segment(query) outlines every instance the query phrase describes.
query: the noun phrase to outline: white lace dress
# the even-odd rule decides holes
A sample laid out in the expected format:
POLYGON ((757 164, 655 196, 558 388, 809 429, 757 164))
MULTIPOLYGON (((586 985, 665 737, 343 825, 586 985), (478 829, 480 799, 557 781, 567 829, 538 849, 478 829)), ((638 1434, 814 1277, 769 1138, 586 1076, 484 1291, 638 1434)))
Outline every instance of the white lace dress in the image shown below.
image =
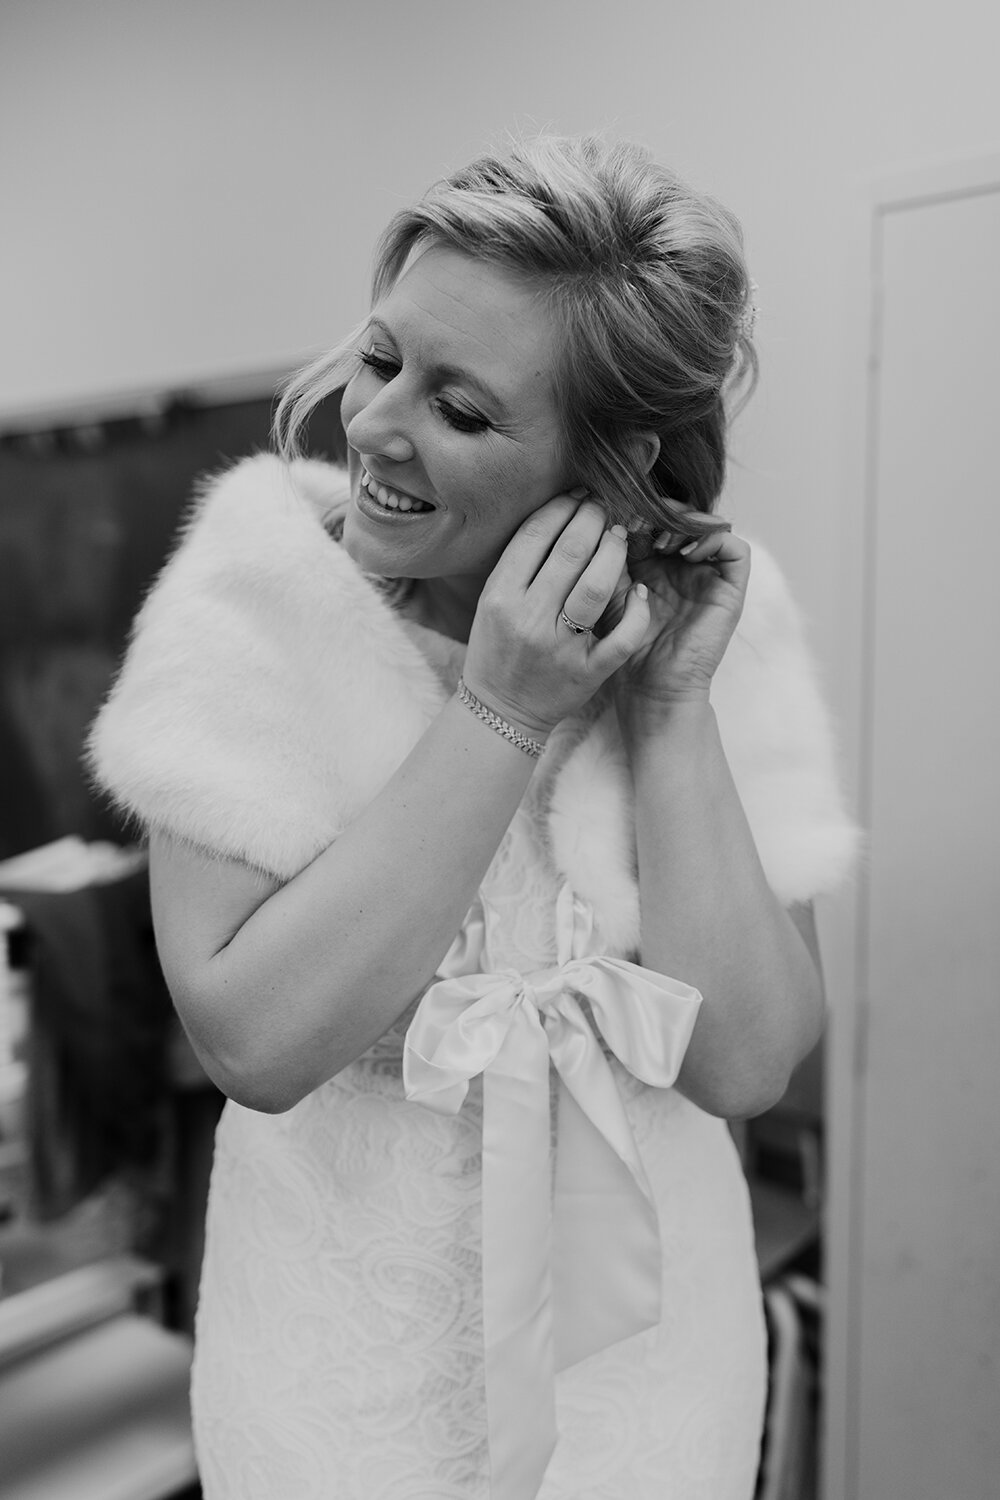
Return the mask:
MULTIPOLYGON (((228 1103, 218 1129, 198 1322, 192 1399, 205 1500, 487 1500, 490 1494, 484 1387, 481 1224, 482 1091, 474 1083, 459 1115, 444 1116, 405 1099, 401 1083, 405 1018, 368 1053, 283 1116, 265 1116, 228 1103)), ((747 1190, 727 1128, 670 1089, 650 1089, 613 1064, 656 1202, 662 1247, 663 1315, 660 1325, 581 1361, 556 1377, 559 1440, 538 1500, 748 1500, 753 1492, 766 1381, 765 1336, 747 1190)), ((555 906, 559 885, 544 836, 545 776, 538 774, 490 869, 481 894, 493 913, 488 966, 528 973, 555 963, 555 906)))

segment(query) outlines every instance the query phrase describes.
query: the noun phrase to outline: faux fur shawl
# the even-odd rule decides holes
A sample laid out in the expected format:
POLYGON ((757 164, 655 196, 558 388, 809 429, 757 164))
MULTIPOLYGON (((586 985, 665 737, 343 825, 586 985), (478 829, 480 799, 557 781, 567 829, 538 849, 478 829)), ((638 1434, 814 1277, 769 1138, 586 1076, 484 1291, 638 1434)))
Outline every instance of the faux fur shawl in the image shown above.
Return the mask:
MULTIPOLYGON (((124 665, 92 729, 87 752, 92 772, 122 810, 140 822, 288 880, 327 846, 377 794, 440 708, 446 691, 391 608, 324 528, 324 518, 346 501, 346 475, 326 463, 259 455, 239 463, 203 489, 179 542, 136 618, 124 665)), ((856 839, 838 790, 829 724, 794 604, 773 559, 757 547, 744 615, 714 681, 713 697, 725 750, 771 886, 783 902, 802 901, 835 885, 849 867, 856 839)), ((554 860, 573 888, 591 903, 609 954, 627 955, 637 948, 639 927, 630 778, 612 712, 607 712, 581 737, 555 736, 544 758, 564 756, 553 775, 548 828, 554 860)))

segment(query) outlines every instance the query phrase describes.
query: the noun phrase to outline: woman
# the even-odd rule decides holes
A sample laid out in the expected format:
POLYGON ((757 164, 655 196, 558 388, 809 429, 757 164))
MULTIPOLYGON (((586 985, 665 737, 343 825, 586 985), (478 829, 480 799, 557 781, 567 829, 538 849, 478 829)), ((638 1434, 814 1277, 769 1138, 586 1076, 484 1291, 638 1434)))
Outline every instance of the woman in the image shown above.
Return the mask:
POLYGON ((711 513, 723 483, 726 403, 754 374, 747 279, 735 220, 629 146, 544 139, 461 172, 391 222, 378 252, 372 313, 355 340, 303 372, 279 410, 282 455, 251 458, 214 482, 139 617, 125 668, 93 732, 92 759, 105 786, 149 827, 152 889, 161 960, 181 1018, 206 1069, 229 1097, 217 1138, 197 1336, 193 1406, 206 1498, 596 1500, 751 1495, 765 1386, 764 1338, 746 1193, 724 1121, 766 1109, 818 1035, 823 1004, 808 899, 840 878, 852 846, 832 771, 828 732, 793 608, 773 563, 750 549, 711 513), (317 401, 342 385, 349 471, 296 457, 295 436, 317 401))

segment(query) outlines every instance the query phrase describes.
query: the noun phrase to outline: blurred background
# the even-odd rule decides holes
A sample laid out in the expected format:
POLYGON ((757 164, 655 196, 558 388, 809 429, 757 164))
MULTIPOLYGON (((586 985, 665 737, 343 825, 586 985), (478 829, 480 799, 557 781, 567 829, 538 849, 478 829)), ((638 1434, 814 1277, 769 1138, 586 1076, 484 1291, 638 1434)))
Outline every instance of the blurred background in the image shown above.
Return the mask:
MULTIPOLYGON (((779 556, 800 599, 837 723, 845 789, 867 833, 866 857, 852 888, 819 907, 832 1024, 777 1109, 736 1132, 752 1185, 771 1339, 771 1392, 759 1495, 768 1500, 994 1500, 1000 1489, 1000 1124, 993 1076, 1000 1058, 1000 747, 997 424, 1000 394, 1000 14, 993 0, 756 0, 603 0, 377 0, 349 5, 289 0, 3 0, 0 32, 0 929, 0 1500, 146 1500, 197 1493, 185 1399, 204 1195, 218 1100, 177 1035, 155 963, 142 858, 86 789, 78 764, 81 736, 106 688, 137 604, 164 557, 196 476, 267 442, 273 388, 282 375, 352 327, 366 306, 371 245, 391 212, 512 129, 601 130, 635 139, 739 213, 760 298, 761 387, 736 426, 724 512, 779 556)), ((337 411, 313 419, 314 451, 337 454, 337 411)))

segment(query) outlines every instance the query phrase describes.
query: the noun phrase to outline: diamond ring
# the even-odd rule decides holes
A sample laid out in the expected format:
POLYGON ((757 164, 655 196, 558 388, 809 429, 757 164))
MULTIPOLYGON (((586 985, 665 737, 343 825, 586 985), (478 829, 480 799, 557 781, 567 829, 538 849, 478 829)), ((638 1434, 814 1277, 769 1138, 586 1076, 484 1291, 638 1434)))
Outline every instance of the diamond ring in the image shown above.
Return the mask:
POLYGON ((558 618, 562 622, 576 635, 592 633, 592 627, 580 623, 570 618, 564 610, 561 610, 558 618))

